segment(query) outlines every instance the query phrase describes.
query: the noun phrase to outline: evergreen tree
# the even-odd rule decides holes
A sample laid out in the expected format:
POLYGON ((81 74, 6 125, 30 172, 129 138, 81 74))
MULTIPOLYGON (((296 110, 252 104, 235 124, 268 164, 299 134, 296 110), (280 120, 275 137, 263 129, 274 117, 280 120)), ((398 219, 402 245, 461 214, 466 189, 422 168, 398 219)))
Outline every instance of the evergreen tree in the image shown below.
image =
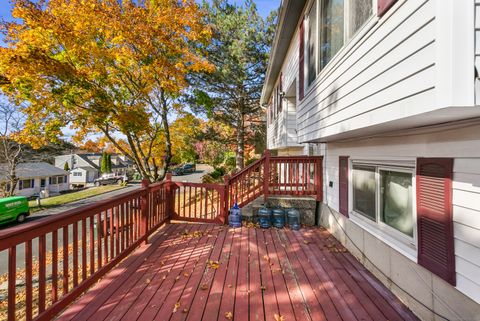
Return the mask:
POLYGON ((238 170, 244 167, 245 144, 256 145, 255 140, 265 140, 265 130, 264 113, 260 105, 260 98, 268 63, 269 53, 274 34, 275 23, 277 14, 274 10, 266 20, 259 15, 255 3, 251 0, 246 0, 243 6, 231 4, 226 0, 214 0, 204 1, 203 6, 207 14, 208 23, 213 26, 213 34, 212 41, 206 48, 209 60, 215 65, 216 69, 214 73, 202 73, 191 78, 191 83, 193 87, 193 94, 190 100, 193 109, 206 115, 211 119, 221 122, 234 129, 233 134, 228 143, 234 143, 236 147, 236 166, 238 170))
POLYGON ((111 156, 112 155, 108 154, 106 156, 106 168, 108 173, 112 173, 112 165, 111 156))
POLYGON ((101 159, 100 170, 102 174, 108 173, 108 167, 107 165, 108 157, 106 152, 103 152, 102 155, 101 159))
POLYGON ((69 171, 70 170, 68 162, 65 162, 64 166, 64 170, 67 171, 69 171))

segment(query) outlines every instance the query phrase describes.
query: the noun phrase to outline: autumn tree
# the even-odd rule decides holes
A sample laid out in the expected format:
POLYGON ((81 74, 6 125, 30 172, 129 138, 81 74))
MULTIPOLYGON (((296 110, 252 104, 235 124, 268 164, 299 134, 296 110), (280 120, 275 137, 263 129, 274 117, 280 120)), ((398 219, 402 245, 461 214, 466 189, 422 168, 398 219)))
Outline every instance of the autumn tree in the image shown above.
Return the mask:
POLYGON ((17 167, 20 162, 23 161, 25 146, 17 142, 17 136, 23 125, 23 117, 19 112, 17 106, 5 100, 0 100, 0 175, 3 181, 0 187, 1 191, 0 191, 3 196, 13 196, 18 182, 17 171, 17 167))
POLYGON ((92 133, 101 134, 109 140, 118 151, 132 159, 143 178, 153 181, 161 180, 171 160, 172 152, 169 117, 174 111, 175 101, 187 85, 186 75, 197 72, 212 72, 214 67, 205 60, 201 48, 207 44, 211 35, 210 29, 206 26, 202 13, 194 0, 175 1, 165 0, 136 1, 96 0, 51 0, 47 1, 13 0, 15 22, 2 23, 7 48, 0 48, 0 89, 15 100, 29 101, 26 110, 27 118, 22 137, 24 141, 38 146, 59 138, 63 127, 68 126, 77 132, 77 140, 92 133), (162 151, 163 157, 154 151, 162 151), (156 139, 162 134, 165 139, 156 139))
POLYGON ((216 71, 212 73, 202 73, 194 75, 190 79, 194 88, 193 97, 190 101, 196 111, 201 112, 213 119, 233 128, 236 153, 236 164, 238 170, 244 167, 245 147, 248 143, 253 144, 257 140, 266 140, 264 136, 265 131, 264 116, 260 104, 260 98, 267 66, 270 47, 273 38, 276 13, 272 12, 268 18, 264 19, 259 15, 255 3, 251 0, 246 0, 243 6, 229 4, 227 0, 204 1, 203 6, 207 14, 206 20, 213 26, 212 40, 206 48, 210 61, 216 66, 216 71))

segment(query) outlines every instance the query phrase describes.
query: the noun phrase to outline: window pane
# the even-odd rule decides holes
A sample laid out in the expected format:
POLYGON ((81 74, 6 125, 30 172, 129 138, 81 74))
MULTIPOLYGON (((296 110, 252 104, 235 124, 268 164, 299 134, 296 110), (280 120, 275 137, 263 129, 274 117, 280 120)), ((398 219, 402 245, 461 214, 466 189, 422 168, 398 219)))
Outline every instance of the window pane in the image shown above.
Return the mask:
POLYGON ((375 199, 376 190, 375 167, 353 166, 353 200, 354 210, 359 213, 375 221, 376 219, 376 197, 375 199))
POLYGON ((382 203, 381 214, 381 221, 388 225, 409 236, 413 237, 413 222, 412 199, 413 195, 412 186, 412 174, 408 173, 395 172, 391 171, 381 171, 382 190, 382 195, 381 199, 382 203))
POLYGON ((373 15, 372 0, 350 0, 349 6, 350 4, 349 12, 350 10, 349 24, 350 28, 349 35, 352 36, 360 29, 369 18, 373 15))
POLYGON ((321 68, 323 69, 341 48, 344 43, 344 0, 327 0, 323 1, 321 25, 321 45, 320 49, 321 53, 321 68))
POLYGON ((308 47, 307 45, 308 51, 307 57, 308 65, 308 86, 315 80, 316 76, 316 58, 317 36, 317 3, 314 3, 308 16, 308 47))

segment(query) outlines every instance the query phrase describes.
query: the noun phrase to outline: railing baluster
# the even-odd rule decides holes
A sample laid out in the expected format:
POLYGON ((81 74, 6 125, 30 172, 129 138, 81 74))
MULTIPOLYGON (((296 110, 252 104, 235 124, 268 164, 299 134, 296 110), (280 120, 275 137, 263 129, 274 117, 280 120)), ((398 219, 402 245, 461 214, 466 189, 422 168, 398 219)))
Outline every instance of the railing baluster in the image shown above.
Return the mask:
POLYGON ((46 303, 46 238, 44 234, 39 237, 39 274, 38 278, 39 286, 38 300, 39 312, 41 313, 45 311, 46 303))
POLYGON ((120 212, 120 230, 121 236, 120 249, 121 253, 124 249, 125 247, 125 235, 124 216, 124 206, 122 203, 119 208, 120 212))
POLYGON ((114 245, 115 247, 114 238, 114 210, 113 208, 108 211, 109 215, 110 225, 110 259, 113 259, 114 257, 114 245))
POLYGON ((103 212, 103 255, 103 261, 105 266, 108 262, 108 254, 109 256, 108 247, 108 228, 107 223, 108 225, 108 214, 107 216, 108 210, 107 210, 103 212))
POLYGON ((94 216, 89 217, 89 246, 90 266, 90 275, 91 277, 94 273, 95 269, 95 249, 94 245, 95 241, 94 232, 95 234, 94 221, 94 216))
POLYGON ((9 256, 8 261, 8 320, 15 320, 16 308, 16 246, 14 246, 9 248, 8 255, 9 256))
POLYGON ((116 243, 115 250, 115 257, 119 255, 120 247, 120 234, 119 236, 120 230, 120 223, 119 206, 118 206, 114 208, 115 218, 115 239, 116 243))
POLYGON ((97 265, 96 263, 97 269, 100 269, 102 266, 102 242, 101 233, 102 229, 101 224, 101 212, 100 212, 98 213, 97 214, 96 224, 97 242, 97 265))
POLYGON ((69 254, 68 247, 69 249, 68 232, 69 226, 67 225, 63 227, 63 280, 63 295, 67 295, 69 288, 69 254))
POLYGON ((28 240, 25 244, 25 282, 26 288, 25 299, 25 303, 26 321, 32 321, 32 312, 33 308, 32 303, 33 296, 32 275, 32 241, 28 240))
POLYGON ((86 254, 87 246, 87 233, 86 218, 82 219, 82 246, 82 282, 83 280, 84 282, 87 277, 87 252, 86 254))
POLYGON ((53 303, 57 302, 58 298, 58 230, 54 230, 52 233, 52 281, 51 298, 53 303))
POLYGON ((74 222, 72 227, 73 229, 73 247, 72 251, 73 259, 73 286, 74 288, 78 286, 78 235, 78 222, 74 222))

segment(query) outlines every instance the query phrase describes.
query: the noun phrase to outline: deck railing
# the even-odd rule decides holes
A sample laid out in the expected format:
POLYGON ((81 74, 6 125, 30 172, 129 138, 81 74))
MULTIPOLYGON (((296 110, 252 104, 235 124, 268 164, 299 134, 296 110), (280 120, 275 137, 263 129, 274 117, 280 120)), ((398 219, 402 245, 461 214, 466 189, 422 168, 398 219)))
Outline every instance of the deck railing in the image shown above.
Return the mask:
POLYGON ((228 210, 237 201, 241 207, 261 196, 278 195, 314 196, 320 202, 322 195, 322 157, 270 157, 268 151, 261 159, 229 178, 225 178, 224 184, 204 184, 173 182, 170 174, 165 182, 149 185, 145 182, 140 189, 100 202, 11 228, 0 233, 0 259, 8 262, 6 275, 0 275, 0 285, 4 282, 8 283, 6 299, 0 287, 0 319, 17 320, 50 320, 139 246, 148 242, 149 236, 168 220, 226 223, 228 210))

